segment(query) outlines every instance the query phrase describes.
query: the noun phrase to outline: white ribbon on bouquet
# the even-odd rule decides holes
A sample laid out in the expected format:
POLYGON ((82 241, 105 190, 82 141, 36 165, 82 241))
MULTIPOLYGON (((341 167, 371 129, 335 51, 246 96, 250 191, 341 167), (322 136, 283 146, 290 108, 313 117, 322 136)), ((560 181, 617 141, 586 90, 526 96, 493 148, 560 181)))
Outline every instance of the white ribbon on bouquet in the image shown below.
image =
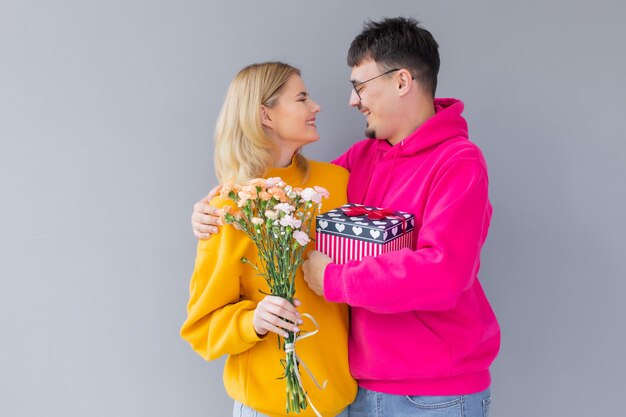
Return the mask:
POLYGON ((317 381, 312 372, 306 364, 297 354, 295 348, 295 344, 299 341, 317 334, 319 330, 319 326, 313 316, 307 313, 303 313, 302 316, 310 319, 313 323, 316 329, 312 332, 308 332, 295 338, 293 343, 286 343, 284 348, 285 348, 286 355, 293 355, 294 361, 296 365, 294 371, 299 384, 302 389, 309 404, 315 413, 317 417, 323 417, 316 408, 304 389, 300 373, 297 365, 301 364, 317 387, 321 390, 325 389, 327 384, 326 380, 321 384, 317 381))

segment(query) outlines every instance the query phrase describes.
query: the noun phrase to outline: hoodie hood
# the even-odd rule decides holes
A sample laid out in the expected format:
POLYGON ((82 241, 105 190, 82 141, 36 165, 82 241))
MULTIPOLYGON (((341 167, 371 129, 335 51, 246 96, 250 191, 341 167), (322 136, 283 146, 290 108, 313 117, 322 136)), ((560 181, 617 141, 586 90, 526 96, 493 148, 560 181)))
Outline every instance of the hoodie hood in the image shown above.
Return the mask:
POLYGON ((395 146, 384 140, 376 139, 379 152, 383 152, 385 157, 390 158, 411 156, 423 150, 452 138, 468 138, 468 132, 467 123, 462 114, 464 107, 463 102, 457 99, 451 98, 438 98, 434 100, 435 114, 412 133, 395 146))
POLYGON ((358 203, 380 207, 384 206, 404 211, 402 198, 397 202, 395 195, 403 195, 403 190, 408 181, 414 181, 414 176, 422 177, 431 175, 436 170, 439 163, 454 155, 481 159, 476 146, 469 141, 467 123, 462 114, 464 107, 463 101, 452 98, 439 98, 434 100, 435 114, 404 139, 394 146, 384 139, 366 139, 356 144, 335 162, 350 171, 349 201, 353 203, 358 203))

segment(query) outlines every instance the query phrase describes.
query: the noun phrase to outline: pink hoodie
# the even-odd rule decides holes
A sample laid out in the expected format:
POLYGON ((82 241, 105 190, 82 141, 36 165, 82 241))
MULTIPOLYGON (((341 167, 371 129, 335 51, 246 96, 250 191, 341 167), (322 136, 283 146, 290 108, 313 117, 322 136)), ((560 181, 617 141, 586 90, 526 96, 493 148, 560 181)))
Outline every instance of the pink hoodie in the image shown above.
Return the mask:
POLYGON ((499 351, 500 330, 495 316, 477 278, 480 262, 480 250, 486 238, 492 211, 488 198, 487 167, 479 148, 468 140, 466 120, 461 116, 464 104, 456 99, 436 99, 436 114, 395 147, 386 141, 367 139, 356 144, 334 162, 351 172, 348 188, 348 202, 412 212, 416 217, 417 245, 415 252, 407 249, 341 265, 331 264, 325 270, 325 296, 329 301, 347 303, 352 307, 349 352, 351 371, 362 387, 374 391, 404 395, 455 395, 479 392, 490 386, 489 367, 499 351))

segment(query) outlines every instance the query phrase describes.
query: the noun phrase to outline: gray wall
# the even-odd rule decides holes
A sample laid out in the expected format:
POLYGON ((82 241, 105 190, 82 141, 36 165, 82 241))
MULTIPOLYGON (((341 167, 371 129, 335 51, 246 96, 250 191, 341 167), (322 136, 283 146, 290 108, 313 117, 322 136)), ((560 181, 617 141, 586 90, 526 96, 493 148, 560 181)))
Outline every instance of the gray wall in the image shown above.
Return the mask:
POLYGON ((327 161, 362 136, 362 115, 347 106, 349 87, 344 53, 365 18, 402 15, 420 18, 440 42, 442 61, 439 95, 464 99, 472 139, 482 147, 490 167, 491 197, 495 210, 490 236, 483 253, 482 280, 503 328, 502 352, 493 367, 493 417, 623 415, 625 331, 626 245, 625 144, 620 121, 625 111, 624 1, 329 1, 325 2, 93 1, 0 1, 0 338, 0 416, 227 416, 231 410, 221 382, 222 361, 204 363, 179 337, 196 246, 188 224, 191 207, 214 184, 211 133, 227 84, 239 68, 256 60, 283 59, 301 67, 312 96, 324 107, 319 120, 322 139, 306 151, 309 156, 327 161))

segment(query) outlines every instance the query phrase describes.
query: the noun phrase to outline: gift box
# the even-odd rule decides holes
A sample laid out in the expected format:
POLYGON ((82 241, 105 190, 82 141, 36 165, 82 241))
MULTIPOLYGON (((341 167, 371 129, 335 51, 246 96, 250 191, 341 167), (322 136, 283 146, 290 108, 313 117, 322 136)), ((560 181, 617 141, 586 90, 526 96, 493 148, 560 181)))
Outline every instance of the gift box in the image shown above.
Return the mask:
POLYGON ((352 260, 360 260, 365 256, 375 256, 385 253, 399 250, 403 248, 414 249, 414 215, 404 212, 365 206, 356 204, 348 204, 318 215, 316 219, 316 249, 331 257, 335 263, 345 263, 352 260))

